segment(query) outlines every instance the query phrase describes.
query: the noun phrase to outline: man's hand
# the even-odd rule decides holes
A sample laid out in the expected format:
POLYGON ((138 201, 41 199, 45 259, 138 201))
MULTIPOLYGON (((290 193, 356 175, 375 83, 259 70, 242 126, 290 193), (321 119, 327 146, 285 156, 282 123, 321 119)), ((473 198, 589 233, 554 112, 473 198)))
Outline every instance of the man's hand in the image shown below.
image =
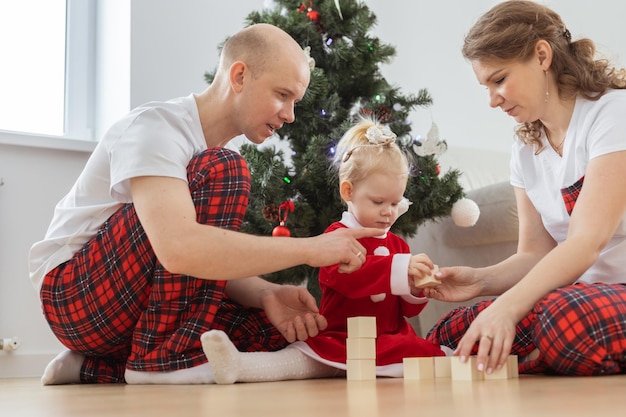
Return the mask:
POLYGON ((308 266, 319 267, 337 264, 339 273, 351 273, 359 269, 365 261, 367 252, 365 248, 357 239, 379 235, 381 234, 380 229, 374 228, 339 228, 330 232, 309 238, 307 242, 312 255, 307 262, 308 266))
POLYGON ((297 340, 303 341, 310 337, 316 336, 320 330, 324 330, 327 326, 327 322, 326 318, 319 314, 319 310, 317 306, 315 298, 303 287, 287 285, 279 285, 270 290, 265 291, 262 297, 262 307, 271 323, 278 329, 288 342, 292 343, 297 340))

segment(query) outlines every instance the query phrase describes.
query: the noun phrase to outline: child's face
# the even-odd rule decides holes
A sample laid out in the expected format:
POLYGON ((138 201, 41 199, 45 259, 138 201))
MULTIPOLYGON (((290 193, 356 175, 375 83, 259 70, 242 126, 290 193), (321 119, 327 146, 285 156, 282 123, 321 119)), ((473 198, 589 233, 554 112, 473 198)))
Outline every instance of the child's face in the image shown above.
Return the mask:
POLYGON ((407 175, 376 173, 369 176, 364 180, 352 185, 348 196, 345 198, 348 203, 348 210, 363 227, 367 227, 378 228, 382 230, 387 229, 392 226, 398 217, 399 205, 405 191, 407 180, 407 175))

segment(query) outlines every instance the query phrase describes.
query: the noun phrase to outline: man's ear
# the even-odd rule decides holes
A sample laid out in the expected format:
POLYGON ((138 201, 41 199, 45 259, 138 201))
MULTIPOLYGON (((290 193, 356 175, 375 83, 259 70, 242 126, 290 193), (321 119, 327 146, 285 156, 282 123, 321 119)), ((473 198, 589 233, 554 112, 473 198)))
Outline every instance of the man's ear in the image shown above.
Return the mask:
POLYGON ((353 188, 353 184, 349 181, 342 181, 340 184, 340 190, 339 188, 341 198, 346 202, 351 201, 351 195, 353 188))
POLYGON ((248 69, 246 64, 242 61, 236 61, 231 65, 229 73, 229 77, 231 88, 236 92, 240 92, 243 88, 245 79, 248 74, 248 69))

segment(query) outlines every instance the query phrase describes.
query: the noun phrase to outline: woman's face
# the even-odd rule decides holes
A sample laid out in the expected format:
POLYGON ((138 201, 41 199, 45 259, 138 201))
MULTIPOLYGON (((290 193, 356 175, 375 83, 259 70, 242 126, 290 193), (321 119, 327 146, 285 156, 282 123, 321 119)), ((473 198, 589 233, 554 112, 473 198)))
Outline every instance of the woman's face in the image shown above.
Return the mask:
POLYGON ((479 83, 487 88, 489 95, 489 105, 493 108, 499 107, 507 114, 515 119, 519 123, 533 122, 541 118, 546 109, 546 93, 548 89, 548 79, 538 59, 534 57, 526 62, 521 61, 501 62, 472 61, 472 67, 479 83))

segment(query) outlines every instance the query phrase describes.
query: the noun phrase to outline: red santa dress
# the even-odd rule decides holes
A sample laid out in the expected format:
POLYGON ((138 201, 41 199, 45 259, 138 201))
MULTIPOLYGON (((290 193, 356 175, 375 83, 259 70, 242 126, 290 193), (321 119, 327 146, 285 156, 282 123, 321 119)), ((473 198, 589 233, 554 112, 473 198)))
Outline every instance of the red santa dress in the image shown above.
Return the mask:
MULTIPOLYGON (((338 273, 338 265, 320 268, 319 282, 322 293, 320 311, 328 320, 328 327, 316 336, 292 344, 310 357, 340 369, 346 369, 347 318, 358 316, 375 316, 377 325, 376 354, 377 375, 402 377, 402 363, 404 357, 425 357, 446 355, 439 346, 434 344, 417 335, 406 318, 415 316, 421 312, 426 305, 428 299, 424 297, 416 297, 411 294, 408 282, 408 266, 411 255, 409 246, 402 238, 387 230, 383 235, 358 240, 367 249, 366 260, 360 269, 350 274, 338 273)), ((329 232, 341 228, 351 228, 362 227, 350 213, 344 212, 341 221, 331 224, 325 232, 329 232)))

